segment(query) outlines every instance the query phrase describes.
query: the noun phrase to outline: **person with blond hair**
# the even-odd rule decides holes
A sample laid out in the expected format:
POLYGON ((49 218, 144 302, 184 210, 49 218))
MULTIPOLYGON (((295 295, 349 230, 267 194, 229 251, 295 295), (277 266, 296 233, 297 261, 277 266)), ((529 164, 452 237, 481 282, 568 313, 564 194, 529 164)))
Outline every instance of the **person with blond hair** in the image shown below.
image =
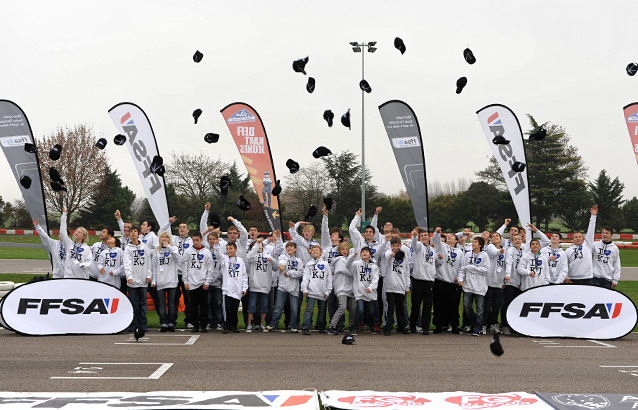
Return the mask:
MULTIPOLYGON (((67 251, 65 255, 64 266, 64 278, 72 278, 89 279, 89 269, 93 261, 93 257, 91 249, 86 243, 88 236, 87 230, 83 227, 77 227, 73 233, 73 240, 68 236, 63 233, 60 237, 63 245, 67 251)), ((60 225, 60 233, 67 232, 67 210, 63 209, 60 225)))
POLYGON ((159 245, 151 254, 151 267, 152 277, 150 286, 157 289, 158 293, 159 305, 157 309, 161 325, 160 332, 174 332, 177 319, 177 307, 175 295, 177 291, 178 281, 178 268, 180 265, 181 259, 178 247, 173 245, 171 235, 168 231, 160 232, 159 239, 159 245))

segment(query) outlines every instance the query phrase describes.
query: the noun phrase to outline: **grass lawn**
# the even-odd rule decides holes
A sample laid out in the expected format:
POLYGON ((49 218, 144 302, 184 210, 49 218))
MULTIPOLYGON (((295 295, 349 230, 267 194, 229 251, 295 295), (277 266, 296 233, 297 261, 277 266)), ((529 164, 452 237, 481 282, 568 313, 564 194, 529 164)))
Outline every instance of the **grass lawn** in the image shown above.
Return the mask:
POLYGON ((35 249, 33 248, 11 247, 0 247, 0 259, 24 259, 47 260, 48 256, 43 248, 39 248, 35 249))
POLYGON ((620 253, 621 266, 632 267, 638 267, 638 249, 619 249, 620 253))
MULTIPOLYGON (((0 235, 0 242, 17 243, 30 243, 41 244, 40 236, 26 235, 0 235)), ((88 243, 92 244, 99 241, 99 236, 90 236, 88 243)), ((53 235, 53 239, 59 239, 58 235, 53 235)))

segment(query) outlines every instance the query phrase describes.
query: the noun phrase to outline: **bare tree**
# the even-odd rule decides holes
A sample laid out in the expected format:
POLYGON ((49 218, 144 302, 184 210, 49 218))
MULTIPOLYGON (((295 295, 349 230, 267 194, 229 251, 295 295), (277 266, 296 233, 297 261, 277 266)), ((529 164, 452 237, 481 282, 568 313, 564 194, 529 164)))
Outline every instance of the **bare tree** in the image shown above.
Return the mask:
POLYGON ((307 167, 301 168, 299 172, 286 176, 285 181, 284 190, 281 195, 281 199, 286 205, 286 210, 289 215, 295 215, 304 216, 311 204, 314 205, 320 210, 323 206, 323 198, 331 189, 327 172, 323 163, 316 163, 307 167))
POLYGON ((231 164, 221 160, 221 158, 215 159, 200 153, 200 154, 181 153, 177 154, 171 151, 171 159, 167 166, 167 170, 165 175, 168 183, 174 187, 176 194, 183 195, 189 198, 204 201, 213 196, 219 193, 219 181, 222 175, 226 174, 231 164))
POLYGON ((72 214, 86 207, 90 201, 93 193, 104 182, 106 175, 107 156, 104 151, 98 149, 95 145, 97 138, 90 125, 79 124, 71 127, 60 127, 54 132, 38 140, 39 157, 46 200, 48 209, 53 209, 61 213, 63 208, 67 208, 69 220, 72 214), (62 194, 54 191, 51 187, 49 172, 50 167, 56 168, 65 184, 67 191, 62 194), (49 151, 56 144, 63 146, 59 160, 53 162, 48 155, 49 151))

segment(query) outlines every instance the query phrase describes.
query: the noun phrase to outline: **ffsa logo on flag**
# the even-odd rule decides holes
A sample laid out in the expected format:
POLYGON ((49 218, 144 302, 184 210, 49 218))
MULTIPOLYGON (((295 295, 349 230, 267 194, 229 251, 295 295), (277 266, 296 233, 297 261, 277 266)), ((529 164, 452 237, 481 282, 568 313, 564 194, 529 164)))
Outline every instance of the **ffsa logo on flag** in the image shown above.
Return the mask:
POLYGON ((137 138, 138 130, 130 113, 128 112, 120 118, 120 123, 124 131, 128 138, 128 143, 130 144, 136 161, 141 162, 143 166, 143 179, 150 179, 151 183, 149 189, 151 195, 155 194, 162 186, 160 178, 157 174, 151 172, 150 168, 152 160, 149 155, 148 150, 143 140, 138 140, 137 138))
MULTIPOLYGON (((501 162, 505 162, 509 165, 506 175, 509 180, 514 182, 514 193, 517 195, 526 188, 526 187, 522 172, 517 172, 512 169, 512 164, 519 161, 514 154, 512 145, 510 143, 506 144, 498 144, 498 151, 501 162)), ((505 135, 505 128, 498 112, 495 112, 487 118, 488 128, 494 137, 501 136, 507 138, 505 135)))

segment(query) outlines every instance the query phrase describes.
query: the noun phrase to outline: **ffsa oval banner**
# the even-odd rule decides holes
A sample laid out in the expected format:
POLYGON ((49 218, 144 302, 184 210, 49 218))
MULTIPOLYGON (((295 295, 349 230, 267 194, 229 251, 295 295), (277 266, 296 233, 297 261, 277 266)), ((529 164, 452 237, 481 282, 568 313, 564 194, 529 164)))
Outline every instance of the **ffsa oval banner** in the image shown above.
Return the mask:
POLYGON ((88 334, 113 334, 124 330, 131 324, 133 317, 133 309, 129 300, 119 289, 104 283, 82 279, 58 279, 37 282, 23 285, 8 293, 3 300, 0 315, 9 328, 19 333, 34 335, 88 334))
POLYGON ((561 284, 542 286, 529 289, 518 296, 512 301, 507 310, 507 320, 512 329, 524 335, 535 337, 564 337, 594 339, 615 339, 623 337, 632 331, 638 322, 638 315, 633 301, 622 293, 615 290, 589 285, 581 285, 561 284))

